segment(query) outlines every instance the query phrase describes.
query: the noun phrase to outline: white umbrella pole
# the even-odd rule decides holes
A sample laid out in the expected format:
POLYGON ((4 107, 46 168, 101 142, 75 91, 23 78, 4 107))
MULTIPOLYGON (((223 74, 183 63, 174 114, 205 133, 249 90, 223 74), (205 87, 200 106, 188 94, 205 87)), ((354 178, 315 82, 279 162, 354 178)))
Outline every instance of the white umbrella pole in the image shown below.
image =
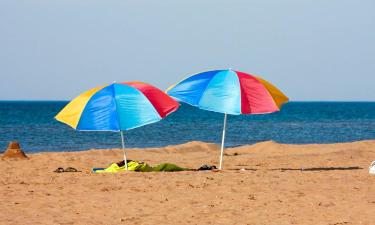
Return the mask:
POLYGON ((224 121, 223 130, 222 137, 221 150, 220 161, 219 168, 221 171, 222 167, 223 156, 224 150, 225 134, 226 130, 227 116, 227 115, 225 112, 224 117, 224 121))
POLYGON ((122 143, 122 147, 124 156, 125 169, 128 170, 127 161, 125 149, 125 145, 123 131, 120 131, 122 143))

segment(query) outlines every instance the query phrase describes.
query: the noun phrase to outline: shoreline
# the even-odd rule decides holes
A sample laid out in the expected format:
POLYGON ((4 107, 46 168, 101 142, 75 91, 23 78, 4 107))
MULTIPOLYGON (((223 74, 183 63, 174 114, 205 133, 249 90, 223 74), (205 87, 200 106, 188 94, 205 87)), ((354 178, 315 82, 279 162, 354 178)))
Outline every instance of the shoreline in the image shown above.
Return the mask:
MULTIPOLYGON (((321 143, 284 143, 271 140, 260 141, 252 144, 234 145, 225 147, 225 150, 232 150, 238 148, 254 146, 259 145, 263 143, 274 143, 279 145, 294 146, 300 147, 317 145, 322 146, 327 146, 340 144, 351 144, 371 142, 375 142, 375 139, 365 139, 361 140, 343 142, 321 143)), ((131 150, 129 151, 136 150, 141 150, 145 151, 163 149, 170 147, 177 147, 187 145, 191 143, 198 143, 211 145, 215 145, 220 147, 220 143, 207 142, 201 141, 189 141, 189 142, 177 144, 159 146, 147 147, 125 147, 125 151, 131 150)), ((29 155, 45 153, 74 153, 92 151, 98 150, 100 151, 105 150, 103 151, 114 150, 123 150, 120 148, 88 148, 90 149, 74 150, 74 149, 67 151, 66 150, 60 151, 47 150, 45 151, 31 151, 31 152, 26 149, 22 149, 29 155)), ((0 157, 5 151, 7 146, 0 150, 0 157)))

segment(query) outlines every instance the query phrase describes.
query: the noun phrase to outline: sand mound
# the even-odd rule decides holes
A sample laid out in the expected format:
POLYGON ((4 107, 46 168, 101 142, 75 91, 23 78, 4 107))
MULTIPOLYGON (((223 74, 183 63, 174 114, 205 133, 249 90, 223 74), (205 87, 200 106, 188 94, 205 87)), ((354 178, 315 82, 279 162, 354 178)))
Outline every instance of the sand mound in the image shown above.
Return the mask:
POLYGON ((228 148, 226 151, 227 154, 259 154, 265 156, 270 156, 268 155, 277 156, 288 154, 298 155, 315 154, 319 154, 338 153, 342 154, 346 151, 349 151, 355 149, 358 154, 360 153, 362 149, 365 149, 375 145, 375 141, 371 140, 369 141, 364 141, 345 143, 323 144, 282 144, 272 141, 267 141, 258 143, 251 145, 246 145, 233 148, 228 148))
POLYGON ((2 157, 0 158, 5 159, 28 159, 28 158, 25 153, 21 150, 19 143, 15 141, 13 141, 9 143, 8 148, 4 153, 2 157))
POLYGON ((202 152, 210 152, 217 151, 219 150, 219 146, 215 144, 211 143, 202 142, 198 141, 193 141, 191 142, 190 142, 178 145, 172 145, 161 148, 154 149, 152 150, 157 152, 174 153, 183 153, 202 152))
POLYGON ((241 154, 252 154, 257 153, 268 154, 272 154, 281 152, 283 148, 283 145, 275 142, 273 141, 264 141, 266 142, 262 142, 251 145, 247 145, 231 148, 227 148, 226 151, 227 154, 236 154, 234 153, 241 154))

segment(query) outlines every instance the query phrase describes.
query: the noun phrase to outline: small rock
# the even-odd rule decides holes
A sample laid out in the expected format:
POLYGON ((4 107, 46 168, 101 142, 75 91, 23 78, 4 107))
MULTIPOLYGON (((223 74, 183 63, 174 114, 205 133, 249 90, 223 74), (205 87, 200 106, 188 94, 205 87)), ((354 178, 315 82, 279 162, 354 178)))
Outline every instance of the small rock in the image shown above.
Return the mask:
POLYGON ((250 194, 248 197, 249 200, 256 200, 256 197, 254 195, 250 194))
POLYGON ((320 202, 319 205, 319 206, 328 207, 332 207, 336 205, 332 202, 324 203, 320 202))
POLYGON ((103 192, 108 192, 109 190, 109 189, 105 187, 99 190, 103 192))

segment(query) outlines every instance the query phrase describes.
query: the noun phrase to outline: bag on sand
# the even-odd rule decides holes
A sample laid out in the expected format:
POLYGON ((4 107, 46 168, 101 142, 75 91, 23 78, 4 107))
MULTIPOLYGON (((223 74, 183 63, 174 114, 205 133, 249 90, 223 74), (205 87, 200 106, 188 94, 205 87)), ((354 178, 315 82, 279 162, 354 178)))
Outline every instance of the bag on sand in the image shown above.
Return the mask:
POLYGON ((374 174, 375 176, 375 161, 373 161, 370 166, 369 168, 369 172, 370 174, 374 174))

